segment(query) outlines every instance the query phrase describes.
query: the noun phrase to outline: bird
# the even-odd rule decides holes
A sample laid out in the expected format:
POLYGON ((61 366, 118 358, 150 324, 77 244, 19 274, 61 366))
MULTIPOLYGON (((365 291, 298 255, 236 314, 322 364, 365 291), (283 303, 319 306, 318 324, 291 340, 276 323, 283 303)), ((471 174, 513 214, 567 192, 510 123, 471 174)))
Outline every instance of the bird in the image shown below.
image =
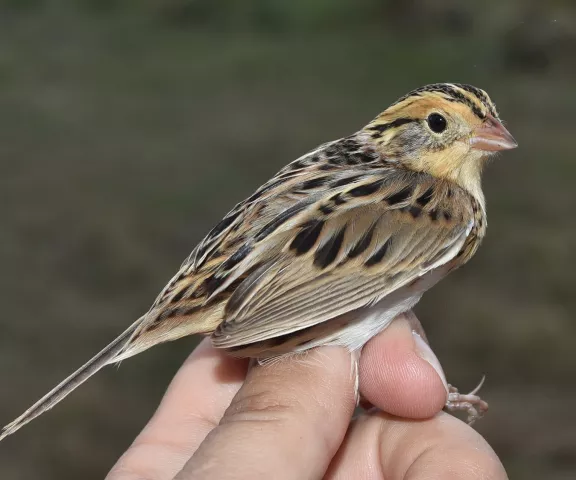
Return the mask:
MULTIPOLYGON (((122 361, 155 345, 190 335, 209 335, 213 346, 237 357, 247 357, 264 362, 327 345, 344 346, 351 352, 360 352, 365 343, 388 326, 397 315, 408 311, 418 302, 423 293, 455 269, 466 263, 476 252, 486 233, 486 206, 481 184, 482 171, 488 160, 500 152, 517 147, 517 143, 504 126, 490 97, 484 90, 462 83, 437 83, 418 88, 398 99, 361 129, 351 135, 325 143, 288 164, 244 201, 237 204, 200 242, 158 296, 149 310, 100 352, 2 430, 0 441, 55 405, 104 366, 122 361)), ((462 396, 452 389, 446 405, 464 408, 476 399, 475 392, 462 396)))

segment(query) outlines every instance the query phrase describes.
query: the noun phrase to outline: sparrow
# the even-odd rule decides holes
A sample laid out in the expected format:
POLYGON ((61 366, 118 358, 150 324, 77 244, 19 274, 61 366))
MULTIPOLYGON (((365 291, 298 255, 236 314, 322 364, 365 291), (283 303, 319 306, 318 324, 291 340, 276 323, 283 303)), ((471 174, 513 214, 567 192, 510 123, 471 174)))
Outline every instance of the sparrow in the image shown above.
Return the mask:
MULTIPOLYGON (((518 147, 515 140, 500 121, 495 105, 484 90, 466 84, 444 83, 421 87, 402 97, 355 134, 322 145, 290 163, 248 198, 236 205, 198 245, 156 299, 149 310, 105 348, 6 427, 0 435, 0 441, 52 407, 104 366, 116 363, 160 343, 195 334, 209 335, 213 346, 234 355, 264 361, 326 345, 338 345, 358 353, 366 342, 387 327, 396 316, 413 308, 423 293, 453 270, 466 263, 476 252, 486 232, 486 206, 481 184, 482 167, 498 152, 518 147)), ((471 402, 486 407, 475 394, 461 395, 452 389, 446 406, 469 409, 471 402)))

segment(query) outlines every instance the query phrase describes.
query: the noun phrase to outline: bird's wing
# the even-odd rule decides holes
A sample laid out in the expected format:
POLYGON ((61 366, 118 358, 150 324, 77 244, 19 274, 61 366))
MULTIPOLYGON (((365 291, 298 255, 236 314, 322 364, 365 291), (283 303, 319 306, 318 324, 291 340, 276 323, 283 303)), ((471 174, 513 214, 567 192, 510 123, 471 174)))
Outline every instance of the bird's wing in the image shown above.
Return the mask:
MULTIPOLYGON (((379 155, 356 140, 348 138, 325 145, 290 164, 246 200, 237 205, 204 239, 161 293, 119 358, 130 356, 157 343, 196 333, 212 333, 214 346, 227 348, 277 337, 321 323, 342 313, 371 304, 428 271, 453 259, 468 238, 466 252, 473 252, 474 235, 468 235, 474 217, 470 195, 455 185, 424 174, 405 170, 392 163, 384 163, 379 155)), ((456 263, 463 263, 470 255, 464 253, 456 263)))
POLYGON ((461 189, 437 180, 427 175, 395 168, 376 168, 359 173, 349 168, 346 175, 322 187, 317 194, 311 192, 273 216, 263 216, 253 237, 255 241, 242 247, 237 255, 229 257, 215 274, 221 280, 211 296, 216 296, 239 281, 225 304, 224 318, 212 336, 213 344, 218 347, 229 348, 277 337, 313 326, 347 312, 373 303, 429 271, 454 259, 463 248, 473 225, 473 215, 468 194, 461 189))

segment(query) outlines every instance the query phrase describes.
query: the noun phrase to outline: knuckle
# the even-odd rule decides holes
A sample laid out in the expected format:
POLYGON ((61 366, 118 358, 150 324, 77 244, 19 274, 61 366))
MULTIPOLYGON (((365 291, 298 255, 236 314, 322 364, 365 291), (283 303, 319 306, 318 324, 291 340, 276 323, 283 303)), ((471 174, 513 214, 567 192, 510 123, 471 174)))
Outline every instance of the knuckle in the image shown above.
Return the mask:
POLYGON ((221 424, 229 422, 252 420, 255 421, 282 421, 293 415, 299 411, 301 407, 300 403, 295 399, 288 396, 281 397, 268 390, 245 393, 236 396, 222 418, 221 424))

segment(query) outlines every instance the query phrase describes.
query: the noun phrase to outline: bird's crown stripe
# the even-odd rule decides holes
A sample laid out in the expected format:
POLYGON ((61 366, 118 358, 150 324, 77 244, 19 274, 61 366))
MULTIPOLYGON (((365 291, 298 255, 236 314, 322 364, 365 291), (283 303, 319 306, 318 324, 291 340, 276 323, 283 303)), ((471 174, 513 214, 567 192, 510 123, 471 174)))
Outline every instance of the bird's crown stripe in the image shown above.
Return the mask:
POLYGON ((419 97, 431 93, 438 93, 443 95, 447 99, 451 101, 462 103, 470 107, 475 115, 482 119, 486 116, 483 110, 485 108, 492 116, 497 116, 494 106, 487 96, 482 90, 467 84, 457 84, 440 83, 425 86, 412 91, 398 100, 393 105, 403 102, 413 97, 419 97))

